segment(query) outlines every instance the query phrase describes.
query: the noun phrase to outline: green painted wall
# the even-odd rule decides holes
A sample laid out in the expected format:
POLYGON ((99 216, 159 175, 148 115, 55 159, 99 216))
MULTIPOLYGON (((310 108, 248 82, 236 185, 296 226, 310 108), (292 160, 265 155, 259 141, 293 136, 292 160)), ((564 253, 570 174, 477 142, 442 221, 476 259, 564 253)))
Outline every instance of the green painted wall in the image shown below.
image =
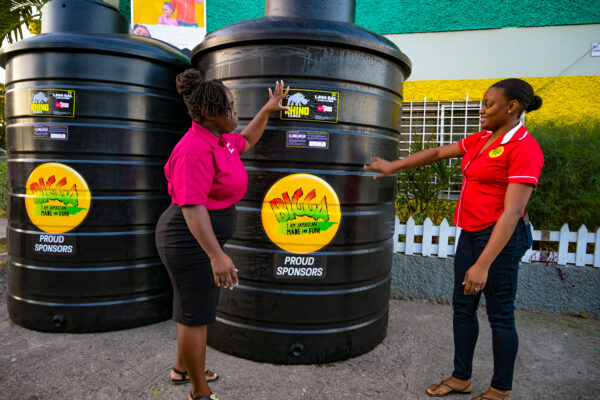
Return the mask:
MULTIPOLYGON (((476 2, 472 0, 357 0, 357 24, 381 34, 449 31, 514 27, 546 26, 600 23, 600 8, 595 0, 492 0, 476 2)), ((211 32, 236 22, 264 16, 264 0, 207 0, 207 31, 211 32)), ((121 12, 129 18, 130 12, 130 0, 120 0, 121 12)))
MULTIPOLYGON (((491 0, 480 2, 469 0, 356 0, 356 24, 381 34, 396 33, 435 32, 516 27, 589 24, 600 24, 600 8, 595 0, 491 0)), ((211 32, 240 21, 265 16, 265 0, 206 0, 207 31, 211 32)), ((129 20, 130 10, 130 0, 121 0, 121 11, 129 20)))
POLYGON ((581 24, 600 23, 600 8, 596 1, 584 0, 493 0, 477 2, 470 0, 357 0, 357 24, 381 34, 449 31, 483 29, 581 24))
POLYGON ((120 0, 119 5, 119 9, 121 14, 126 17, 129 22, 131 22, 131 1, 129 0, 120 0))

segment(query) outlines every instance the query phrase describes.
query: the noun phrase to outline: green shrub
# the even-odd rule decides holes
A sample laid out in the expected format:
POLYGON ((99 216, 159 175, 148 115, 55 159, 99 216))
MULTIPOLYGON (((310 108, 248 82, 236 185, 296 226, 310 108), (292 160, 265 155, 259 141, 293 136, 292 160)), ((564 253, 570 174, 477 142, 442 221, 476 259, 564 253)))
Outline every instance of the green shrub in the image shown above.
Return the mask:
POLYGON ((6 148, 5 127, 5 85, 2 83, 0 83, 0 148, 4 149, 6 148))
MULTIPOLYGON (((402 169, 398 171, 397 210, 400 221, 405 222, 411 215, 417 224, 421 224, 428 216, 435 224, 439 224, 445 217, 452 225, 452 217, 456 202, 440 199, 441 194, 453 186, 451 182, 460 172, 460 166, 457 161, 450 165, 449 160, 442 160, 420 167, 402 169)), ((415 139, 410 148, 410 154, 429 148, 437 145, 426 140, 424 145, 421 137, 415 134, 415 139)))
POLYGON ((596 231, 600 225, 600 123, 578 125, 564 126, 551 125, 530 127, 532 133, 540 145, 544 154, 545 162, 538 186, 532 196, 528 206, 529 215, 535 229, 558 230, 566 222, 571 230, 577 230, 583 223, 591 231, 596 231))
POLYGON ((454 225, 452 218, 455 210, 457 201, 453 200, 440 200, 434 204, 427 204, 427 211, 415 211, 417 207, 415 199, 405 200, 401 201, 397 198, 396 205, 397 214, 401 223, 405 223, 411 215, 417 225, 422 225, 426 218, 430 218, 434 225, 440 225, 443 219, 446 219, 448 223, 452 226, 454 225))

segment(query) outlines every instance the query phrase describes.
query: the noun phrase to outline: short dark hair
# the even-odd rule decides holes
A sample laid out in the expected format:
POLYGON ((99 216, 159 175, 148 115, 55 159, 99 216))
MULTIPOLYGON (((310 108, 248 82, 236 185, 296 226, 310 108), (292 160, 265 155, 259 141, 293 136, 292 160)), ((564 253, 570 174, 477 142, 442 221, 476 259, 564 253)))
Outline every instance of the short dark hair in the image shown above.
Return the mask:
POLYGON ((194 69, 188 69, 176 76, 176 85, 178 93, 182 96, 187 107, 190 117, 196 122, 202 122, 204 119, 204 114, 211 116, 215 116, 220 113, 228 116, 233 111, 227 97, 227 88, 220 80, 216 79, 205 81, 198 70, 194 69))
POLYGON ((527 112, 536 110, 540 108, 542 104, 542 98, 534 94, 534 91, 530 84, 523 80, 515 78, 509 78, 497 82, 490 87, 502 88, 504 90, 504 94, 508 100, 517 100, 521 106, 521 112, 523 111, 527 112))

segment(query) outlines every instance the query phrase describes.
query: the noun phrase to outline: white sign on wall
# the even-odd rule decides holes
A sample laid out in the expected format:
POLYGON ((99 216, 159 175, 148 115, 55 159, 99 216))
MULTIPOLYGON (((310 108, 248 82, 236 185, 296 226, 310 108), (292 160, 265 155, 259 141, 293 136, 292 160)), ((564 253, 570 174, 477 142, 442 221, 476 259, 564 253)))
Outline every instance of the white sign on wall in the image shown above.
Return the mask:
POLYGON ((206 17, 205 9, 206 5, 204 0, 132 0, 132 34, 150 37, 162 40, 182 49, 192 49, 203 40, 206 33, 205 21, 206 17))

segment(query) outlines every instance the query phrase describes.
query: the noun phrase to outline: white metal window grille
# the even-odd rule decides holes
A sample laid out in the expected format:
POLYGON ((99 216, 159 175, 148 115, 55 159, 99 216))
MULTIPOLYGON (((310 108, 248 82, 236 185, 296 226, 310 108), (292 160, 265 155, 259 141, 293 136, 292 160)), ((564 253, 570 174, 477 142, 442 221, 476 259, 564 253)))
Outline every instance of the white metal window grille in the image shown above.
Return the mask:
MULTIPOLYGON (((468 94, 464 100, 456 101, 428 101, 426 97, 422 102, 403 102, 401 132, 399 144, 400 148, 400 157, 406 157, 410 154, 413 143, 431 143, 438 146, 454 143, 471 134, 481 130, 479 117, 480 101, 469 101, 468 94)), ((459 174, 455 179, 453 186, 442 195, 445 199, 457 199, 460 192, 461 178, 459 174)), ((450 163, 460 163, 459 159, 451 159, 450 163)))

